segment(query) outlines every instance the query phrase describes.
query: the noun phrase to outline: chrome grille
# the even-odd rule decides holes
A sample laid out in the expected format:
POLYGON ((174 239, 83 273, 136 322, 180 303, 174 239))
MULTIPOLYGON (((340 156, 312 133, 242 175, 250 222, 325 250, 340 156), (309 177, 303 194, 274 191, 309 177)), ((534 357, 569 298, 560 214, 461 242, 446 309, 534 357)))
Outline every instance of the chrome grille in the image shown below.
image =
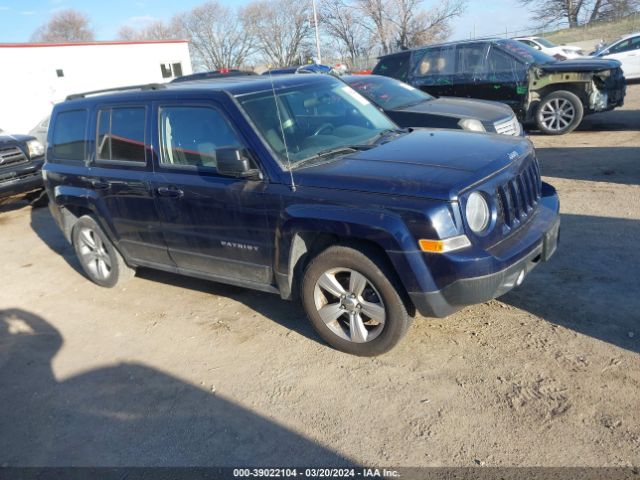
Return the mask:
POLYGON ((505 121, 495 122, 494 127, 498 134, 509 135, 515 136, 520 134, 520 125, 516 117, 514 115, 505 121))
POLYGON ((22 163, 26 163, 28 160, 25 154, 20 148, 16 147, 3 148, 5 149, 0 148, 0 168, 8 166, 22 163))
POLYGON ((497 188, 496 195, 496 199, 498 218, 506 233, 507 232, 517 227, 524 222, 529 215, 533 212, 541 196, 542 185, 538 163, 535 159, 531 164, 526 167, 522 172, 497 188))

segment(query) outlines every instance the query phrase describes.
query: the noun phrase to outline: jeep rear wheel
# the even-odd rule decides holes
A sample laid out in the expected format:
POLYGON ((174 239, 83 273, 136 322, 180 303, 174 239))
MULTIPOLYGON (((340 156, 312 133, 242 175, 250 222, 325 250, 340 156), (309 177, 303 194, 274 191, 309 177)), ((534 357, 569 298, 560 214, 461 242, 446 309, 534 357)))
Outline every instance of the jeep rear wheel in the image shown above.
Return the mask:
POLYGON ((584 113, 584 109, 580 98, 568 91, 555 91, 544 97, 538 106, 536 114, 536 122, 539 129, 546 134, 555 135, 560 135, 568 133, 572 131, 581 123, 584 113))
POLYGON ((382 354, 395 346, 405 333, 411 322, 403 301, 395 284, 394 276, 383 260, 375 253, 362 251, 347 246, 335 246, 327 249, 312 260, 305 271, 302 289, 302 301, 311 323, 320 336, 336 349, 352 354, 363 356, 372 356, 382 354))
POLYGON ((77 257, 84 271, 93 282, 101 286, 110 288, 121 282, 132 278, 136 271, 125 264, 124 260, 94 219, 89 216, 83 216, 76 223, 73 229, 72 238, 77 257))

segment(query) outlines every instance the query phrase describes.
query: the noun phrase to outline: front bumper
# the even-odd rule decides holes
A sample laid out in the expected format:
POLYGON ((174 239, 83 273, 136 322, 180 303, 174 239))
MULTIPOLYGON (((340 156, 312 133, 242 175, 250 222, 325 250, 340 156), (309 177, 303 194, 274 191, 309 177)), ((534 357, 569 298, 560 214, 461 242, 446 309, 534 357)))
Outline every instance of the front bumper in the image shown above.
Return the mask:
POLYGON ((0 198, 5 198, 10 196, 23 194, 43 188, 43 179, 40 171, 23 176, 10 178, 5 180, 0 180, 0 198))
POLYGON ((559 238, 560 218, 557 214, 549 221, 541 231, 534 247, 523 256, 505 268, 482 276, 463 278, 454 281, 438 291, 428 292, 408 292, 418 312, 424 316, 437 317, 445 317, 466 306, 485 302, 503 295, 520 284, 528 274, 532 270, 541 262, 546 261, 555 253, 559 238))

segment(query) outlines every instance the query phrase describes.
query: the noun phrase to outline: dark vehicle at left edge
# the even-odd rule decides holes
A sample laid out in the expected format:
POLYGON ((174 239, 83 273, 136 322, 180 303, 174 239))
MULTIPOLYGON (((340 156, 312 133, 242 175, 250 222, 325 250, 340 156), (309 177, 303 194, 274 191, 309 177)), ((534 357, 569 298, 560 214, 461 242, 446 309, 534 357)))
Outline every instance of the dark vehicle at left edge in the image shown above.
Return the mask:
POLYGON ((435 97, 410 85, 392 78, 376 75, 348 75, 340 78, 377 106, 398 125, 402 127, 417 127, 459 129, 475 132, 483 132, 510 135, 523 135, 524 131, 510 107, 498 102, 450 97, 435 97))
POLYGON ((31 199, 37 199, 43 191, 43 181, 41 171, 44 160, 44 147, 35 137, 24 135, 11 135, 0 129, 0 200, 10 197, 23 194, 30 194, 31 199))

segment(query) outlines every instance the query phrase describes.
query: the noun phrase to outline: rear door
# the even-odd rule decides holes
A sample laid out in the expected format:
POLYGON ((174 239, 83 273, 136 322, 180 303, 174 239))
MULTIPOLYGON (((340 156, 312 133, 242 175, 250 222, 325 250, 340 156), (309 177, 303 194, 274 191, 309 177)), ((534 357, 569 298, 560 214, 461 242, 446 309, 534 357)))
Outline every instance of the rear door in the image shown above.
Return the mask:
POLYGON ((156 168, 153 187, 169 252, 176 265, 186 273, 237 281, 255 286, 272 284, 273 235, 267 227, 266 212, 268 204, 265 200, 266 181, 232 178, 219 175, 216 168, 216 149, 223 147, 249 148, 243 137, 237 130, 220 104, 207 99, 188 103, 167 101, 154 104, 154 143, 157 147, 156 168))
POLYGON ((151 185, 152 166, 148 132, 149 106, 143 103, 113 105, 105 104, 97 106, 93 127, 95 146, 92 156, 88 178, 92 189, 98 196, 99 202, 105 213, 104 217, 110 222, 120 248, 127 257, 138 263, 171 264, 160 226, 159 218, 151 185))

